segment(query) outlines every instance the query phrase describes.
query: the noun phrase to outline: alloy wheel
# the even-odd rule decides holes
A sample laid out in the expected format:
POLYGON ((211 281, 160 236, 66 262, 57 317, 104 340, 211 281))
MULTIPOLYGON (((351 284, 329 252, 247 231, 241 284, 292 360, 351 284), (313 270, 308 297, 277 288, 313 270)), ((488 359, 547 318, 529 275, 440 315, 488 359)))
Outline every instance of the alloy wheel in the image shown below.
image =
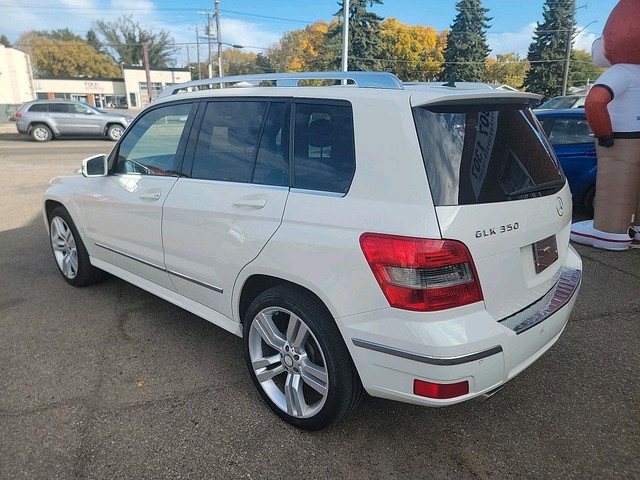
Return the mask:
POLYGON ((76 243, 72 232, 67 223, 60 217, 55 217, 51 223, 51 243, 55 259, 60 270, 66 278, 71 280, 75 278, 78 273, 78 253, 76 243))
POLYGON ((248 345, 251 364, 259 384, 271 401, 283 411, 296 418, 309 418, 318 413, 326 402, 329 387, 328 374, 324 354, 314 334, 303 320, 288 310, 277 307, 269 307, 259 312, 253 320, 249 332, 248 345))

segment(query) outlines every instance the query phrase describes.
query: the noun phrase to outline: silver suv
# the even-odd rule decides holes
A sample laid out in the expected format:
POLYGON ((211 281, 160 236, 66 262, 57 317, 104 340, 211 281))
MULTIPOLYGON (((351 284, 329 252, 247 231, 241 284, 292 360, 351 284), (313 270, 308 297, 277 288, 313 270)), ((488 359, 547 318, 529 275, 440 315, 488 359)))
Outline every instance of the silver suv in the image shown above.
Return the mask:
POLYGON ((77 101, 55 100, 40 100, 24 103, 16 114, 17 128, 19 133, 31 136, 34 141, 45 142, 61 136, 105 136, 116 142, 134 117, 128 115, 107 113, 93 106, 77 101))

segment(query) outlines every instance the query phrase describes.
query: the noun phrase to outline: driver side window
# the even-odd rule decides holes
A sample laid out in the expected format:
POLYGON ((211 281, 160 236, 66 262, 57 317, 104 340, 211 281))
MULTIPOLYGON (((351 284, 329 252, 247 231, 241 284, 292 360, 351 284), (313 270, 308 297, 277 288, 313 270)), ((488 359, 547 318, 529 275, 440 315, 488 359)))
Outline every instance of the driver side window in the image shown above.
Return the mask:
POLYGON ((130 173, 137 173, 147 175, 174 175, 180 170, 182 159, 178 153, 180 141, 183 135, 193 104, 178 104, 157 108, 147 113, 130 129, 122 140, 119 149, 117 160, 113 173, 119 174, 130 173))

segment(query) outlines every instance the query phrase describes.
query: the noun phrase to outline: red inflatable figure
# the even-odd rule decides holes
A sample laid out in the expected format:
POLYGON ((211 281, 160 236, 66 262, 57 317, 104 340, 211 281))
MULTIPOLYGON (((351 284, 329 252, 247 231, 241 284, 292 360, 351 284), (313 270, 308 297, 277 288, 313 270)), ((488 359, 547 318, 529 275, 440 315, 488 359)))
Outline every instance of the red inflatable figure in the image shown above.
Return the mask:
POLYGON ((602 38, 594 42, 592 56, 597 66, 609 67, 598 79, 587 96, 585 110, 588 122, 597 139, 598 167, 593 221, 578 222, 572 225, 571 240, 596 247, 611 250, 627 250, 633 239, 640 240, 640 0, 620 0, 611 12, 604 29, 602 38))

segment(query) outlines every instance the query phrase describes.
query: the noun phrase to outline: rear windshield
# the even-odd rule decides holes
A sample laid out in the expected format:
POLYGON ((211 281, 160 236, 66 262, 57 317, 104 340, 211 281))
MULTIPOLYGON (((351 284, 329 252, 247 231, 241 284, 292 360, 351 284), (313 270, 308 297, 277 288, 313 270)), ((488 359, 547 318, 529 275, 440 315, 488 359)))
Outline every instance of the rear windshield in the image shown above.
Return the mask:
POLYGON ((565 182, 563 173, 540 125, 528 107, 521 105, 455 105, 415 107, 413 111, 424 162, 434 202, 437 206, 452 205, 467 205, 511 201, 554 194, 562 188, 565 182))

